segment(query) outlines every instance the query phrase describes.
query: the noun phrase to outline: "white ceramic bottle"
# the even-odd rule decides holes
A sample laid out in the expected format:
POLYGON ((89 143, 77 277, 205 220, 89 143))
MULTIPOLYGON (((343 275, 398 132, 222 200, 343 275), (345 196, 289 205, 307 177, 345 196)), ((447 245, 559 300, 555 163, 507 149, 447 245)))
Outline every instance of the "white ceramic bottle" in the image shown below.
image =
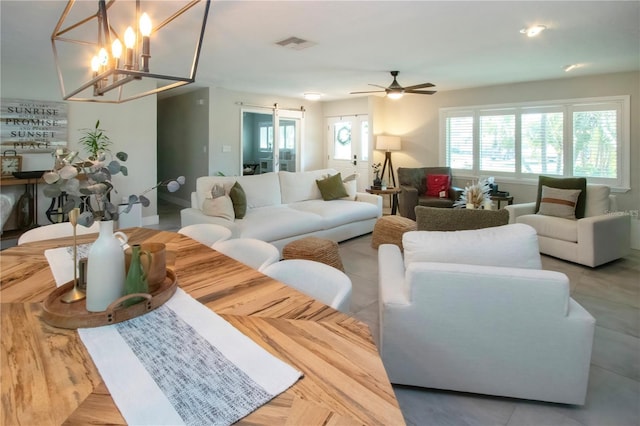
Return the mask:
POLYGON ((121 232, 113 232, 113 221, 99 221, 99 237, 92 245, 88 255, 87 276, 86 307, 89 312, 98 312, 105 311, 107 306, 124 294, 125 274, 125 260, 123 246, 128 240, 127 236, 121 232))

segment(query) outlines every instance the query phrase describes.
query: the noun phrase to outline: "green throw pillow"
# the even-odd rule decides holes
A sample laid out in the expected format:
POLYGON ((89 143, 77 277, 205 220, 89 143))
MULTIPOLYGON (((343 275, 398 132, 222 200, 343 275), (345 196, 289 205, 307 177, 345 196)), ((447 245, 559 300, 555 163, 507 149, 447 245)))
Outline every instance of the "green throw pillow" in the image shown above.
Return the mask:
POLYGON ((241 185, 237 182, 230 188, 229 195, 232 201, 236 220, 237 219, 241 219, 245 216, 247 208, 247 204, 246 195, 241 185))
POLYGON ((321 180, 316 180, 317 185, 321 193, 323 200, 326 201, 347 197, 349 196, 344 186, 340 173, 321 180))
POLYGON ((566 189, 579 189, 581 190, 575 209, 575 215, 576 219, 580 219, 585 216, 586 204, 586 187, 587 183, 586 178, 557 178, 545 176, 539 176, 538 190, 537 194, 535 212, 538 213, 540 209, 540 203, 542 191, 542 186, 546 186, 551 188, 566 189))

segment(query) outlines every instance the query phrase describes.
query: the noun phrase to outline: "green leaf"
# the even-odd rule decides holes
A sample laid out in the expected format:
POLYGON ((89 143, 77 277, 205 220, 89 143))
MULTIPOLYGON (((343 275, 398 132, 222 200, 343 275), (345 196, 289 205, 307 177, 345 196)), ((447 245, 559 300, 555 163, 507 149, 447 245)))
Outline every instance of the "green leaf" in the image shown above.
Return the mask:
POLYGON ((56 185, 46 185, 43 189, 43 195, 46 197, 51 198, 55 198, 61 195, 62 193, 60 186, 56 185))
POLYGON ((112 175, 119 173, 121 171, 121 167, 119 162, 115 160, 113 160, 108 164, 107 168, 111 174, 112 175))
POLYGON ((117 206, 112 203, 107 201, 106 203, 105 201, 105 210, 111 214, 117 213, 117 206))
POLYGON ((76 207, 75 202, 73 199, 68 199, 64 204, 62 207, 63 214, 64 213, 69 213, 72 209, 76 207))
POLYGON ((84 211, 86 212, 81 213, 79 217, 78 218, 78 224, 83 226, 88 227, 92 226, 95 221, 95 220, 92 213, 88 211, 84 211))

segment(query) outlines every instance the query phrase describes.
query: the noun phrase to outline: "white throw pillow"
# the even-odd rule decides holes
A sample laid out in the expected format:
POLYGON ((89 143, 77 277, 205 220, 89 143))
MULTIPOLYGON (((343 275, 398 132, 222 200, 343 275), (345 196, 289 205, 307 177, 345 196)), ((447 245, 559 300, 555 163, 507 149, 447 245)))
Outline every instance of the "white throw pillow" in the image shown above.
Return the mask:
POLYGON ((204 200, 203 207, 203 213, 209 216, 220 217, 232 221, 236 218, 235 217, 233 206, 231 199, 228 195, 224 195, 214 198, 208 198, 204 200))
POLYGON ((610 204, 610 186, 599 184, 587 184, 586 195, 585 217, 589 217, 596 216, 608 213, 611 207, 610 204))
POLYGON ((348 194, 348 196, 343 198, 342 199, 354 201, 356 198, 357 187, 357 183, 356 180, 351 180, 347 181, 343 181, 344 187, 348 194))
POLYGON ((429 262, 452 263, 536 269, 542 269, 537 236, 535 229, 528 225, 522 224, 511 224, 502 226, 474 230, 454 231, 411 231, 403 233, 404 261, 406 267, 413 262, 429 262))
POLYGON ((541 195, 539 209, 537 214, 548 216, 552 216, 572 220, 576 220, 575 210, 576 208, 578 197, 582 191, 579 189, 562 189, 550 187, 543 185, 541 195))

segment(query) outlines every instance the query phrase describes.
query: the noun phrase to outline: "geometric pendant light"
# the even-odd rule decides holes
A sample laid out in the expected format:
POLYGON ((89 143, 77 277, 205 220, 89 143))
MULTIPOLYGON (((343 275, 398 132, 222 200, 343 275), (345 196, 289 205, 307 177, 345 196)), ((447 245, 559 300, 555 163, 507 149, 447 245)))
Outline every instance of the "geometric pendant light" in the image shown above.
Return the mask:
POLYGON ((210 0, 172 1, 115 0, 81 1, 69 0, 51 36, 52 47, 63 99, 73 101, 120 103, 194 83, 203 41, 210 4, 210 0))

